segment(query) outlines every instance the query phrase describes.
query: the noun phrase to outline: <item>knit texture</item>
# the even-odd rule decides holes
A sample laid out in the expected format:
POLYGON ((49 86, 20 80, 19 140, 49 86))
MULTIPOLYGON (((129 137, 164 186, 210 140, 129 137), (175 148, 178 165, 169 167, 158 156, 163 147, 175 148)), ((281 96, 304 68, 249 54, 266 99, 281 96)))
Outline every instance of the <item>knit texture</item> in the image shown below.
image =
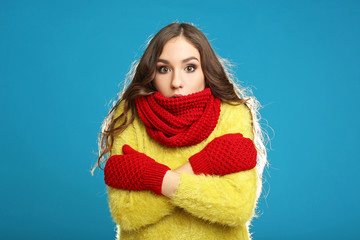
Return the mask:
POLYGON ((158 163, 151 158, 143 154, 138 152, 127 145, 124 145, 123 148, 124 155, 114 155, 109 158, 105 166, 104 172, 105 184, 111 187, 137 191, 144 190, 150 190, 159 195, 161 195, 161 191, 163 179, 165 174, 170 168, 165 165, 158 163))
POLYGON ((199 143, 209 136, 217 124, 220 112, 220 100, 212 95, 210 88, 207 88, 202 91, 181 97, 175 98, 167 98, 158 92, 145 97, 140 97, 136 99, 136 104, 139 115, 146 127, 147 132, 153 139, 166 146, 173 147, 190 146, 199 143))
POLYGON ((257 152, 253 142, 248 138, 244 138, 241 133, 237 133, 233 134, 227 134, 216 138, 207 145, 203 150, 189 158, 189 161, 195 174, 199 174, 202 173, 210 175, 224 175, 237 172, 251 169, 256 166, 257 152))
MULTIPOLYGON (((210 240, 224 239, 229 240, 249 240, 248 228, 250 224, 256 203, 256 192, 258 178, 256 168, 222 176, 210 175, 193 175, 182 173, 179 185, 175 196, 171 200, 163 196, 157 195, 149 191, 131 191, 108 186, 108 192, 109 209, 118 229, 117 234, 117 239, 126 240, 135 240, 139 239, 148 240, 156 239, 199 240, 203 239, 210 240)), ((146 129, 141 119, 136 114, 134 122, 119 135, 115 136, 110 155, 123 155, 123 145, 127 144, 160 163, 175 169, 188 162, 189 158, 202 150, 212 141, 216 138, 230 133, 240 133, 246 138, 253 139, 252 118, 249 110, 246 105, 232 105, 225 103, 221 103, 221 110, 217 125, 210 135, 200 143, 192 146, 174 148, 165 146, 155 141, 147 134, 146 129)), ((121 102, 113 117, 118 117, 123 111, 124 104, 121 102)))

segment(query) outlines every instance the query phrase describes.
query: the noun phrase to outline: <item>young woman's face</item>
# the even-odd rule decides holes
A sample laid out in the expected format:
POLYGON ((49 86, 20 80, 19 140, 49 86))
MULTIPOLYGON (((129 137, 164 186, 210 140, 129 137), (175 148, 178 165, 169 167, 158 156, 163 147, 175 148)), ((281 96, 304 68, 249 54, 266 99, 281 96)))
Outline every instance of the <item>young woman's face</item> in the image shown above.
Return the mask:
POLYGON ((156 72, 154 80, 154 86, 162 95, 169 98, 174 97, 178 97, 198 92, 205 89, 205 78, 201 67, 200 52, 185 38, 181 36, 170 39, 166 44, 165 44, 156 65, 156 72))

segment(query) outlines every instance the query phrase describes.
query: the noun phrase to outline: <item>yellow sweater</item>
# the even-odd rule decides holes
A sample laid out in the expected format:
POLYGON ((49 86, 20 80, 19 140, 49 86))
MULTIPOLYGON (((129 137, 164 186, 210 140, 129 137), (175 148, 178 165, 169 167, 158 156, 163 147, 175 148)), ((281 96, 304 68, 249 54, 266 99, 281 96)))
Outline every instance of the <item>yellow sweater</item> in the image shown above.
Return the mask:
MULTIPOLYGON (((248 233, 247 224, 251 221, 256 203, 257 173, 255 168, 250 170, 222 176, 193 175, 182 173, 178 189, 173 199, 169 199, 164 196, 159 196, 149 191, 131 191, 108 187, 108 196, 110 210, 118 229, 117 238, 126 240, 131 239, 155 240, 162 239, 189 239, 193 240, 200 239, 212 240, 219 239, 225 239, 229 240, 236 239, 244 240, 250 238, 248 233)), ((114 144, 110 155, 122 154, 122 145, 128 144, 138 151, 144 153, 158 162, 167 165, 172 169, 176 169, 187 162, 189 157, 200 151, 216 137, 231 133, 242 133, 244 137, 253 139, 251 114, 249 109, 244 105, 233 106, 222 102, 220 117, 216 127, 206 140, 194 146, 172 148, 161 145, 149 136, 143 123, 137 115, 135 121, 114 139, 114 144)), ((115 115, 118 116, 123 110, 123 105, 120 105, 115 115)))

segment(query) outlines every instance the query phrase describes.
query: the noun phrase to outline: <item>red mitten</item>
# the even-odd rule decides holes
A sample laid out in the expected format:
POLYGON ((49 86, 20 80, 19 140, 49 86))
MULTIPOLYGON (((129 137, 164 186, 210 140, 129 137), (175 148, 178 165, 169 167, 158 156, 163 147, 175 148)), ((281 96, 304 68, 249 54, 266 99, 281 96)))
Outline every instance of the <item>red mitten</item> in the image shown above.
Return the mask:
POLYGON ((251 169, 256 166, 257 152, 252 140, 248 138, 244 138, 242 134, 238 133, 233 134, 227 134, 216 138, 206 145, 206 147, 198 153, 190 157, 189 161, 195 174, 199 174, 202 173, 208 175, 224 175, 237 172, 251 169))
POLYGON ((131 190, 150 190, 159 195, 161 195, 161 191, 163 178, 166 172, 171 169, 168 166, 158 163, 154 160, 146 155, 137 151, 133 149, 128 145, 123 145, 123 151, 124 155, 113 155, 108 159, 104 169, 105 181, 106 184, 111 187, 124 189, 131 190))

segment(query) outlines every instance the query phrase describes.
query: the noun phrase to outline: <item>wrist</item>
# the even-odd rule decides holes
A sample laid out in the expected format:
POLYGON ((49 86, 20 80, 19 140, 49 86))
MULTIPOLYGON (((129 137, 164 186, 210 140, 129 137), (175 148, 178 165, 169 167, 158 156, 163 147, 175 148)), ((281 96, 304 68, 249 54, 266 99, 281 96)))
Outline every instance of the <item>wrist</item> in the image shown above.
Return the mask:
POLYGON ((169 170, 169 171, 166 172, 163 179, 161 191, 162 195, 163 195, 169 198, 173 198, 177 190, 178 186, 180 183, 180 174, 174 171, 169 170))
POLYGON ((176 169, 174 171, 178 173, 185 173, 189 174, 194 175, 194 172, 191 165, 189 161, 187 162, 183 165, 176 169))

